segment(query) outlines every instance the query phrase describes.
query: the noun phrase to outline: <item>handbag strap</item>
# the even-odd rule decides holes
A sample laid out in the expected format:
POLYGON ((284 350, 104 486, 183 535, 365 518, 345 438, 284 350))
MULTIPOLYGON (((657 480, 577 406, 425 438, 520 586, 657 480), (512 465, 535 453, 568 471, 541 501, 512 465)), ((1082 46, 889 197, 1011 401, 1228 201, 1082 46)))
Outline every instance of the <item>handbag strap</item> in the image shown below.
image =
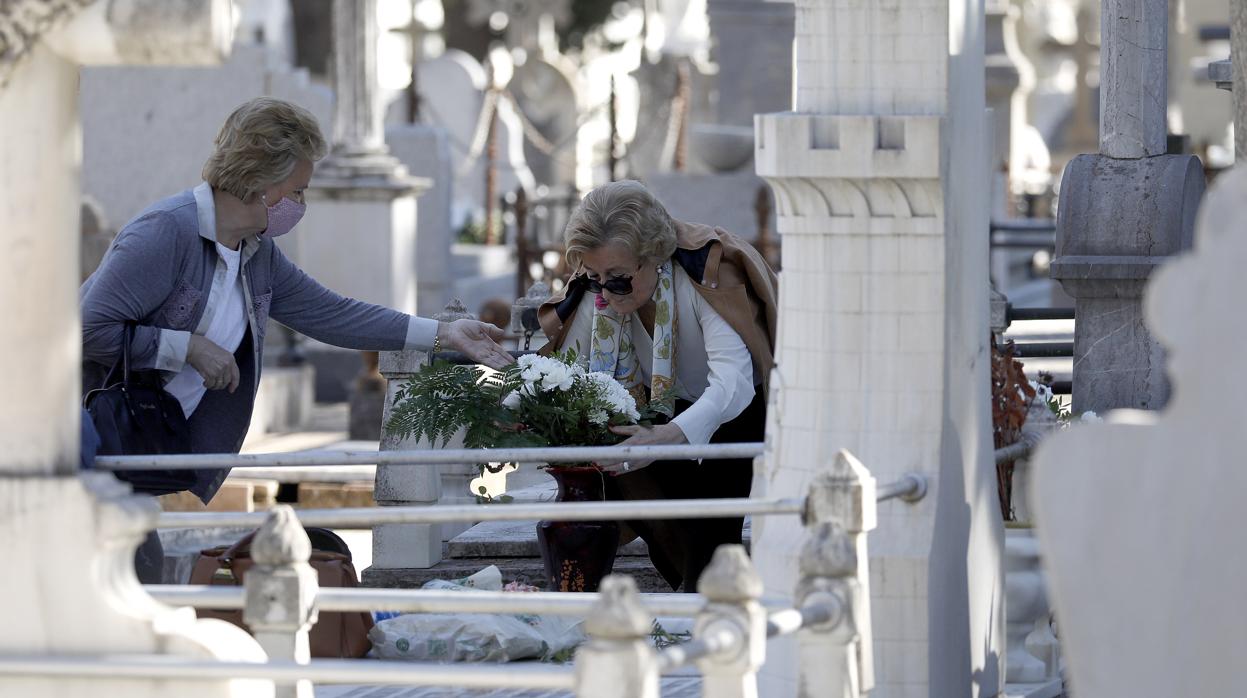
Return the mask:
POLYGON ((135 323, 127 321, 124 325, 123 334, 122 359, 123 369, 123 384, 126 388, 130 388, 131 378, 130 353, 135 331, 135 323))
MULTIPOLYGON (((309 536, 313 554, 321 552, 339 555, 348 563, 352 561, 352 556, 349 548, 339 536, 329 529, 314 527, 305 527, 305 531, 309 536)), ((220 563, 227 566, 237 557, 250 554, 250 547, 258 533, 259 529, 255 529, 227 548, 219 557, 220 563)))
POLYGON ((130 353, 135 331, 135 323, 127 320, 123 325, 121 356, 117 362, 111 367, 105 375, 103 383, 99 388, 107 388, 115 384, 117 371, 120 367, 122 386, 128 389, 131 385, 130 353))
POLYGON ((225 550, 219 558, 221 564, 228 565, 237 557, 243 554, 249 554, 250 546, 258 532, 259 528, 249 533, 225 550))

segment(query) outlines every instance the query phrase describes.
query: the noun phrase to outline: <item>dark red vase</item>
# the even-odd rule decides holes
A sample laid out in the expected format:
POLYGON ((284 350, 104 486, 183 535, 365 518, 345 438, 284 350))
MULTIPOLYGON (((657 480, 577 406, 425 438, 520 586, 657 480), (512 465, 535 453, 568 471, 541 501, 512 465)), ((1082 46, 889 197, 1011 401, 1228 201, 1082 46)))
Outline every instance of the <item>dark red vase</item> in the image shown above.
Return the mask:
MULTIPOLYGON (((542 520, 536 526, 537 538, 545 569, 549 591, 576 592, 596 592, 602 579, 612 571, 619 540, 619 525, 612 521, 556 521, 542 520)), ((558 466, 547 469, 559 485, 556 501, 604 501, 605 474, 594 466, 558 466)))

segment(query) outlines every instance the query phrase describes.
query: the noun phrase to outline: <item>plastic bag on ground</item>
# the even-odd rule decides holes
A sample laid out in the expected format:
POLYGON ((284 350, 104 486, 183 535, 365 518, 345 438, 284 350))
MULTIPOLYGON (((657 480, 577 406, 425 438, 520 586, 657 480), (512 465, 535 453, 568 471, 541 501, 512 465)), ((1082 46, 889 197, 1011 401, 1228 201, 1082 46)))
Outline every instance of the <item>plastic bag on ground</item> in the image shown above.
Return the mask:
MULTIPOLYGON (((373 657, 415 661, 484 661, 501 662, 528 659, 550 660, 573 649, 584 641, 583 619, 564 616, 525 614, 404 614, 380 619, 368 635, 373 644, 373 657)), ((503 588, 500 570, 492 565, 468 577, 452 581, 432 580, 422 588, 470 592, 476 590, 497 591, 503 588)))

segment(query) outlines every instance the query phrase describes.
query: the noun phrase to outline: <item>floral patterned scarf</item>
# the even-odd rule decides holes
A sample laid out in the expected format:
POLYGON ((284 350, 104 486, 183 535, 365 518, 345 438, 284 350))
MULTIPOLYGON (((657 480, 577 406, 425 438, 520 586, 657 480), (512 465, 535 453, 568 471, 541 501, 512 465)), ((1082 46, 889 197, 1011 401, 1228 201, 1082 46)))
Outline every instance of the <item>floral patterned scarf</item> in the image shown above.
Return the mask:
MULTIPOLYGON (((632 316, 621 316, 603 303, 595 302, 590 345, 589 371, 607 371, 631 392, 639 405, 646 405, 645 387, 639 378, 639 367, 632 335, 632 316)), ((648 408, 671 417, 674 412, 674 370, 676 325, 672 263, 669 259, 659 268, 658 279, 652 299, 655 304, 652 363, 648 408)))

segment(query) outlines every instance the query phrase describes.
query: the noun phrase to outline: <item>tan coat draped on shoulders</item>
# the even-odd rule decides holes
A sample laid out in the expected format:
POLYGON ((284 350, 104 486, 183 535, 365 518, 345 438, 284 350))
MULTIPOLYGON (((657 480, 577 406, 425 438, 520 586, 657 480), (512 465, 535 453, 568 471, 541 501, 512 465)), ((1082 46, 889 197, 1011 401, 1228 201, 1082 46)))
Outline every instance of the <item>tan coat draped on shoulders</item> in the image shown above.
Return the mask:
MULTIPOLYGON (((776 274, 753 246, 735 235, 722 229, 699 224, 676 221, 677 249, 672 258, 685 269, 698 292, 740 336, 751 354, 756 376, 761 377, 764 392, 774 360, 778 311, 777 303, 778 287, 776 274)), ((574 279, 561 291, 541 305, 538 316, 543 330, 550 341, 540 352, 544 354, 563 348, 565 334, 587 288, 580 277, 574 279)))

